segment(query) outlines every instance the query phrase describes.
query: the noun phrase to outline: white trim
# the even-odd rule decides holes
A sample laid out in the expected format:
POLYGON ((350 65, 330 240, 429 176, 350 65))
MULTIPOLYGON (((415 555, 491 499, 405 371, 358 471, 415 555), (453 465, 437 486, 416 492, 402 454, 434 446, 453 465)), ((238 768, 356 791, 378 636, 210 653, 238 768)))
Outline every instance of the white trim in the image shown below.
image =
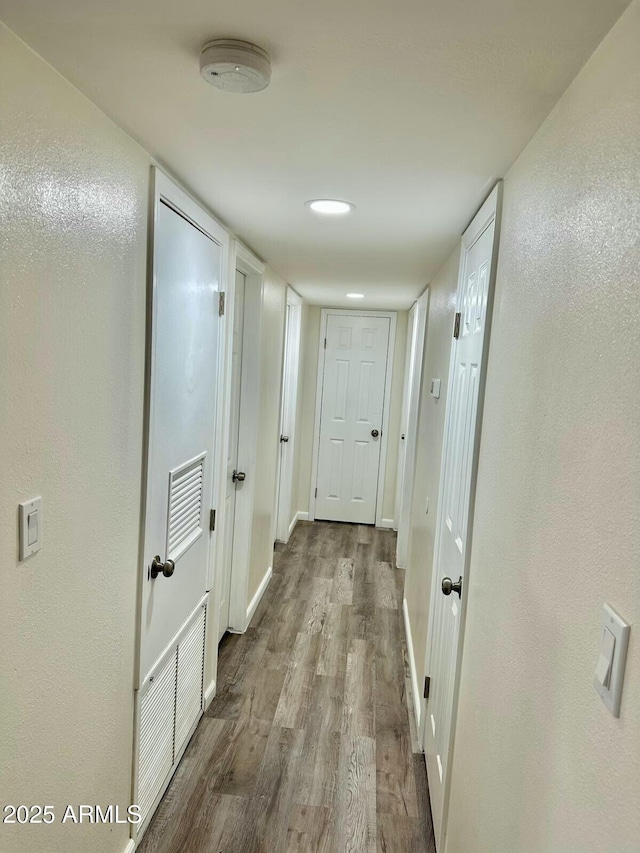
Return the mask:
POLYGON ((407 600, 403 597, 403 612, 405 632, 408 656, 412 690, 413 694, 412 698, 416 725, 416 731, 420 733, 420 728, 422 712, 421 693, 420 694, 414 651, 414 647, 410 623, 407 600))
POLYGON ((381 528, 388 529, 395 529, 395 519, 382 518, 376 526, 381 528))
POLYGON ((398 480, 401 489, 398 499, 400 509, 396 516, 398 535, 396 545, 396 565, 400 568, 406 568, 410 544, 412 507, 420 407, 423 389, 423 364, 426 341, 427 323, 430 292, 428 287, 422 294, 411 309, 413 313, 410 318, 411 330, 411 344, 409 358, 405 366, 407 380, 406 385, 407 398, 403 403, 406 407, 406 421, 404 425, 404 436, 402 462, 402 470, 399 474, 398 480))
MULTIPOLYGON (((253 513, 259 422, 261 363, 261 329, 264 264, 238 241, 234 241, 233 252, 234 260, 233 264, 234 281, 236 268, 246 276, 245 289, 240 408, 238 445, 238 468, 246 473, 246 479, 236 493, 233 547, 229 605, 229 629, 239 632, 246 630, 246 620, 253 513)), ((230 416, 230 405, 226 413, 228 423, 230 416)))
POLYGON ((308 519, 315 521, 315 493, 317 485, 319 442, 321 415, 321 406, 324 374, 325 354, 324 342, 328 315, 364 316, 386 318, 390 320, 389 338, 387 355, 382 422, 380 458, 376 502, 375 525, 379 527, 383 526, 382 512, 387 458, 391 390, 396 334, 397 312, 349 309, 341 309, 321 308, 321 317, 319 343, 318 368, 316 382, 316 397, 311 480, 308 519))
POLYGON ((302 299, 291 287, 287 287, 286 310, 286 320, 284 334, 284 348, 282 370, 282 392, 279 437, 286 433, 289 442, 278 442, 276 509, 276 525, 275 538, 279 541, 287 543, 291 530, 291 510, 296 442, 296 435, 299 381, 302 299))
POLYGON ((294 515, 289 526, 288 536, 290 537, 299 521, 304 521, 308 520, 308 512, 304 511, 297 511, 294 515))
POLYGON ((135 841, 133 839, 129 839, 129 840, 126 847, 124 848, 123 853, 135 853, 136 847, 135 841))
POLYGON ((216 682, 214 679, 206 688, 204 692, 204 712, 208 709, 216 694, 216 682))
POLYGON ((246 620, 245 631, 249 626, 252 618, 267 588, 272 576, 272 566, 269 566, 257 590, 246 611, 246 620))

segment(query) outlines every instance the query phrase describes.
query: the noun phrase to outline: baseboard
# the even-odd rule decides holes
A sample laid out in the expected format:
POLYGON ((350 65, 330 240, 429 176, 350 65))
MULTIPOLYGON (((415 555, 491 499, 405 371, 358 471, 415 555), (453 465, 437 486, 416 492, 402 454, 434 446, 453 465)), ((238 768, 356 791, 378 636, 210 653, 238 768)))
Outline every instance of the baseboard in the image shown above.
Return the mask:
POLYGON ((406 639, 413 696, 413 703, 417 732, 420 732, 421 713, 421 709, 419 685, 414 654, 414 650, 407 602, 406 598, 403 598, 403 613, 406 639))
POLYGON ((123 852, 124 853, 135 853, 136 847, 135 841, 133 839, 129 839, 129 841, 123 852))
POLYGON ((297 521, 306 521, 309 519, 309 515, 308 511, 298 511, 297 514, 297 521))
POLYGON ((216 694, 216 682, 213 680, 205 690, 204 695, 204 710, 206 711, 210 705, 216 694))
POLYGON ((248 627, 266 589, 272 577, 272 567, 270 565, 246 611, 246 625, 248 627))
POLYGON ((382 518, 377 525, 378 527, 388 529, 394 529, 395 522, 394 519, 382 518))

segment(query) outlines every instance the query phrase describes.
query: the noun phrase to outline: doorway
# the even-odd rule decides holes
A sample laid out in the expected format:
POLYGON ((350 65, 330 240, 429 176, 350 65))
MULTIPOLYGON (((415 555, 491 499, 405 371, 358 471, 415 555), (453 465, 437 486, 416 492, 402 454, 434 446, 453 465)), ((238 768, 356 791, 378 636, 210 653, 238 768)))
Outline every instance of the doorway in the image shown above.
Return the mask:
POLYGON ((210 513, 219 475, 221 456, 215 428, 217 419, 221 325, 219 306, 227 262, 228 236, 222 227, 165 176, 154 169, 153 247, 150 289, 147 379, 147 446, 143 554, 139 585, 139 635, 136 686, 134 801, 140 806, 142 821, 135 831, 141 835, 176 767, 203 710, 204 694, 203 680, 211 547, 210 513))
POLYGON ((450 778, 450 760, 453 749, 457 698, 466 606, 478 453, 498 242, 500 205, 502 184, 498 184, 481 208, 463 236, 456 305, 458 310, 454 325, 448 385, 429 620, 426 675, 430 678, 426 713, 421 714, 424 745, 437 850, 445 850, 450 778))
POLYGON ((316 402, 310 519, 380 525, 382 520, 382 498, 385 474, 390 391, 396 323, 396 312, 358 311, 323 309, 321 313, 321 329, 316 402))
POLYGON ((398 476, 398 506, 397 523, 398 527, 396 564, 400 568, 405 568, 408 554, 417 442, 418 420, 422 382, 422 374, 429 296, 427 289, 412 307, 409 316, 409 336, 407 351, 405 398, 403 402, 403 431, 401 437, 401 447, 398 476))
POLYGON ((302 300, 292 288, 288 287, 287 294, 281 413, 280 421, 279 458, 276 503, 276 540, 287 543, 296 520, 292 513, 292 494, 296 440, 296 426, 298 395, 298 380, 299 370, 302 300))

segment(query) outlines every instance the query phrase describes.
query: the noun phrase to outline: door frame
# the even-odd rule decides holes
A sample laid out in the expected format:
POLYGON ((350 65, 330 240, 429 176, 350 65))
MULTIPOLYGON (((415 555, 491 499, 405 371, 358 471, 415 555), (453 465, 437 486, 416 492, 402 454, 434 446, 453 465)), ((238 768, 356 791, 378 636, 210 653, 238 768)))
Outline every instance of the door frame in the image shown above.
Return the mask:
POLYGON ((316 389, 311 480, 309 502, 309 521, 315 521, 316 489, 317 483, 323 383, 326 351, 324 345, 326 333, 327 319, 330 314, 349 316, 360 316, 390 319, 389 342, 387 354, 382 420, 380 458, 377 483, 375 527, 388 526, 383 524, 383 501, 386 470, 391 390, 396 336, 397 312, 391 311, 322 308, 321 312, 316 389))
MULTIPOLYGON (((229 278, 230 286, 227 299, 229 328, 233 329, 233 316, 235 293, 235 270, 245 274, 245 289, 239 429, 238 442, 238 463, 247 474, 246 480, 236 494, 234 532, 229 600, 229 632, 242 633, 247 629, 247 605, 255 481, 259 427, 261 360, 261 329, 263 285, 265 264, 238 240, 234 239, 229 278)), ((228 447, 231 407, 232 334, 229 334, 226 369, 226 398, 224 448, 228 447)), ((218 506, 224 507, 225 476, 223 474, 218 506)), ((222 535, 217 559, 223 559, 224 544, 222 535)), ((226 528, 223 516, 216 526, 222 531, 226 528)))
POLYGON ((412 307, 414 314, 411 326, 411 346, 409 358, 405 366, 407 382, 406 419, 405 429, 404 452, 401 459, 402 471, 398 471, 398 481, 400 492, 397 498, 399 507, 396 517, 398 535, 397 544, 396 565, 400 568, 405 568, 408 557, 416 455, 419 414, 423 380, 424 354, 426 342, 430 291, 427 287, 412 307))
POLYGON ((414 302, 408 313, 407 333, 405 349, 405 367, 403 381, 403 392, 400 425, 400 436, 398 450, 395 502, 394 503, 394 528, 397 532, 400 518, 400 501, 404 468, 404 460, 406 456, 406 434, 408 421, 409 383, 409 367, 411 363, 412 345, 415 332, 416 308, 416 302, 414 302))
POLYGON ((300 354, 302 299, 292 287, 288 286, 286 299, 287 315, 284 338, 284 351, 282 377, 282 395, 280 419, 280 437, 287 423, 291 426, 288 430, 287 455, 283 453, 283 443, 279 442, 276 508, 276 539, 283 543, 287 542, 295 524, 291 506, 292 498, 296 439, 300 354))
MULTIPOLYGON (((456 652, 455 674, 449 737, 449 756, 453 756, 463 650, 469 587, 469 571, 472 549, 475 503, 481 435, 495 292, 495 285, 499 251, 503 183, 499 181, 475 215, 463 235, 456 293, 456 311, 460 310, 460 295, 466 273, 467 252, 491 223, 495 222, 491 267, 489 275, 485 335, 481 365, 481 371, 475 427, 473 456, 469 486, 470 496, 468 515, 468 529, 463 566, 462 580, 464 594, 461 599, 460 627, 456 652)), ((455 376, 457 341, 452 335, 447 384, 446 409, 441 456, 436 527, 434 544, 424 676, 430 676, 436 602, 442 593, 437 569, 441 544, 441 525, 446 484, 443 475, 448 449, 448 442, 452 440, 451 431, 453 404, 451 393, 455 376)), ((445 784, 440 838, 436 840, 441 852, 446 842, 451 781, 451 762, 449 760, 445 784)), ((424 750, 427 721, 427 700, 420 695, 420 720, 419 742, 424 750)))
MULTIPOLYGON (((151 167, 150 188, 150 224, 148 236, 148 259, 147 282, 145 385, 141 511, 140 522, 141 526, 136 616, 136 645, 134 686, 136 690, 140 688, 143 676, 140 670, 140 653, 142 637, 142 626, 141 611, 145 578, 146 528, 146 514, 147 508, 149 443, 153 427, 153 409, 152 404, 154 392, 153 357, 155 342, 155 327, 153 322, 156 288, 155 239, 159 206, 162 201, 222 247, 222 279, 219 283, 219 292, 224 292, 228 282, 228 265, 230 254, 230 235, 219 221, 157 165, 153 163, 151 167)), ((211 507, 215 508, 220 487, 224 480, 224 446, 221 441, 214 450, 213 459, 212 494, 208 497, 211 507)), ((216 426, 224 415, 226 377, 224 373, 219 379, 216 399, 215 420, 216 426)), ((213 575, 214 555, 217 551, 220 537, 210 531, 209 563, 207 570, 207 602, 213 575)), ((226 333, 225 317, 220 317, 218 355, 224 354, 226 333)), ((218 365, 219 371, 223 362, 219 361, 218 365)))
MULTIPOLYGON (((221 223, 152 160, 150 171, 149 196, 149 223, 147 247, 144 413, 138 569, 136 604, 134 672, 134 708, 131 783, 132 799, 137 785, 141 689, 147 685, 149 675, 141 672, 143 586, 146 581, 146 526, 149 479, 149 444, 153 431, 153 397, 155 390, 153 355, 156 342, 154 315, 156 300, 156 269, 155 242, 159 207, 162 201, 193 225, 220 245, 222 250, 221 279, 218 285, 218 293, 225 292, 228 284, 228 272, 230 256, 230 235, 221 223)), ((219 318, 218 351, 218 383, 215 406, 215 430, 224 419, 226 391, 226 374, 223 369, 223 356, 226 350, 227 326, 226 318, 219 318)), ((205 625, 203 704, 206 708, 208 692, 214 697, 217 655, 211 653, 210 642, 212 631, 211 620, 206 618, 205 625), (211 684, 207 681, 212 670, 211 684)), ((216 508, 220 485, 224 484, 225 446, 222 440, 216 447, 213 435, 213 469, 211 493, 208 497, 211 508, 216 508)), ((214 565, 221 538, 216 531, 209 531, 210 538, 206 590, 194 613, 202 606, 206 607, 207 618, 215 609, 209 606, 214 565)), ((189 742, 188 736, 173 765, 142 826, 131 825, 130 837, 139 841, 151 820, 189 742)), ((165 658, 168 649, 184 632, 193 615, 191 614, 158 660, 165 658)), ((192 728, 194 732, 202 714, 192 728)))

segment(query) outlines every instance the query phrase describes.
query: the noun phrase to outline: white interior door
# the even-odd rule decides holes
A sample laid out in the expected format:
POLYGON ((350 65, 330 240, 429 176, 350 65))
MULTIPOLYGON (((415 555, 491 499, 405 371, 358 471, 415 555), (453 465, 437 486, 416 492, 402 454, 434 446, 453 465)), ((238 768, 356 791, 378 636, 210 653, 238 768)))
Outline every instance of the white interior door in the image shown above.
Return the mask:
POLYGON ((417 441, 418 420, 422 382, 422 372, 429 294, 427 290, 412 307, 411 338, 411 352, 406 368, 408 375, 407 400, 407 418, 404 433, 404 448, 402 480, 398 524, 397 551, 396 564, 402 568, 406 567, 408 553, 417 441))
POLYGON ((387 317, 328 312, 325 318, 323 367, 317 471, 317 494, 315 498, 315 518, 320 519, 368 524, 375 524, 383 425, 383 419, 390 338, 391 319, 387 317))
POLYGON ((488 198, 464 235, 457 298, 459 316, 456 321, 459 336, 453 340, 450 370, 431 601, 427 672, 430 677, 430 689, 423 737, 436 841, 440 851, 444 850, 446 828, 450 762, 453 746, 459 668, 461 656, 465 597, 467 582, 486 354, 488 347, 493 284, 494 256, 496 249, 499 185, 488 198), (452 589, 452 583, 461 587, 452 589))
POLYGON ((226 458, 226 484, 224 518, 224 537, 223 562, 220 570, 218 640, 222 638, 229 625, 229 609, 233 560, 233 550, 236 510, 236 493, 239 482, 232 477, 238 466, 238 449, 241 390, 245 290, 246 276, 237 269, 235 276, 231 383, 230 420, 228 450, 226 458))
POLYGON ((209 519, 214 481, 216 399, 218 380, 219 293, 221 286, 228 238, 220 226, 159 172, 156 178, 149 390, 149 421, 143 570, 140 619, 139 686, 136 704, 136 797, 145 819, 151 813, 202 711, 204 640, 210 545, 209 519))
POLYGON ((415 303, 409 311, 405 355, 405 367, 403 383, 403 393, 400 426, 400 438, 397 469, 396 488, 394 511, 394 528, 397 532, 399 523, 403 479, 406 454, 406 435, 409 413, 410 366, 412 362, 412 353, 415 330, 416 307, 415 303))
POLYGON ((296 437, 296 422, 298 391, 298 380, 300 351, 301 299, 292 289, 288 287, 283 368, 283 385, 280 430, 280 451, 276 506, 277 510, 276 536, 279 541, 287 543, 289 537, 292 520, 292 483, 293 479, 296 437))

